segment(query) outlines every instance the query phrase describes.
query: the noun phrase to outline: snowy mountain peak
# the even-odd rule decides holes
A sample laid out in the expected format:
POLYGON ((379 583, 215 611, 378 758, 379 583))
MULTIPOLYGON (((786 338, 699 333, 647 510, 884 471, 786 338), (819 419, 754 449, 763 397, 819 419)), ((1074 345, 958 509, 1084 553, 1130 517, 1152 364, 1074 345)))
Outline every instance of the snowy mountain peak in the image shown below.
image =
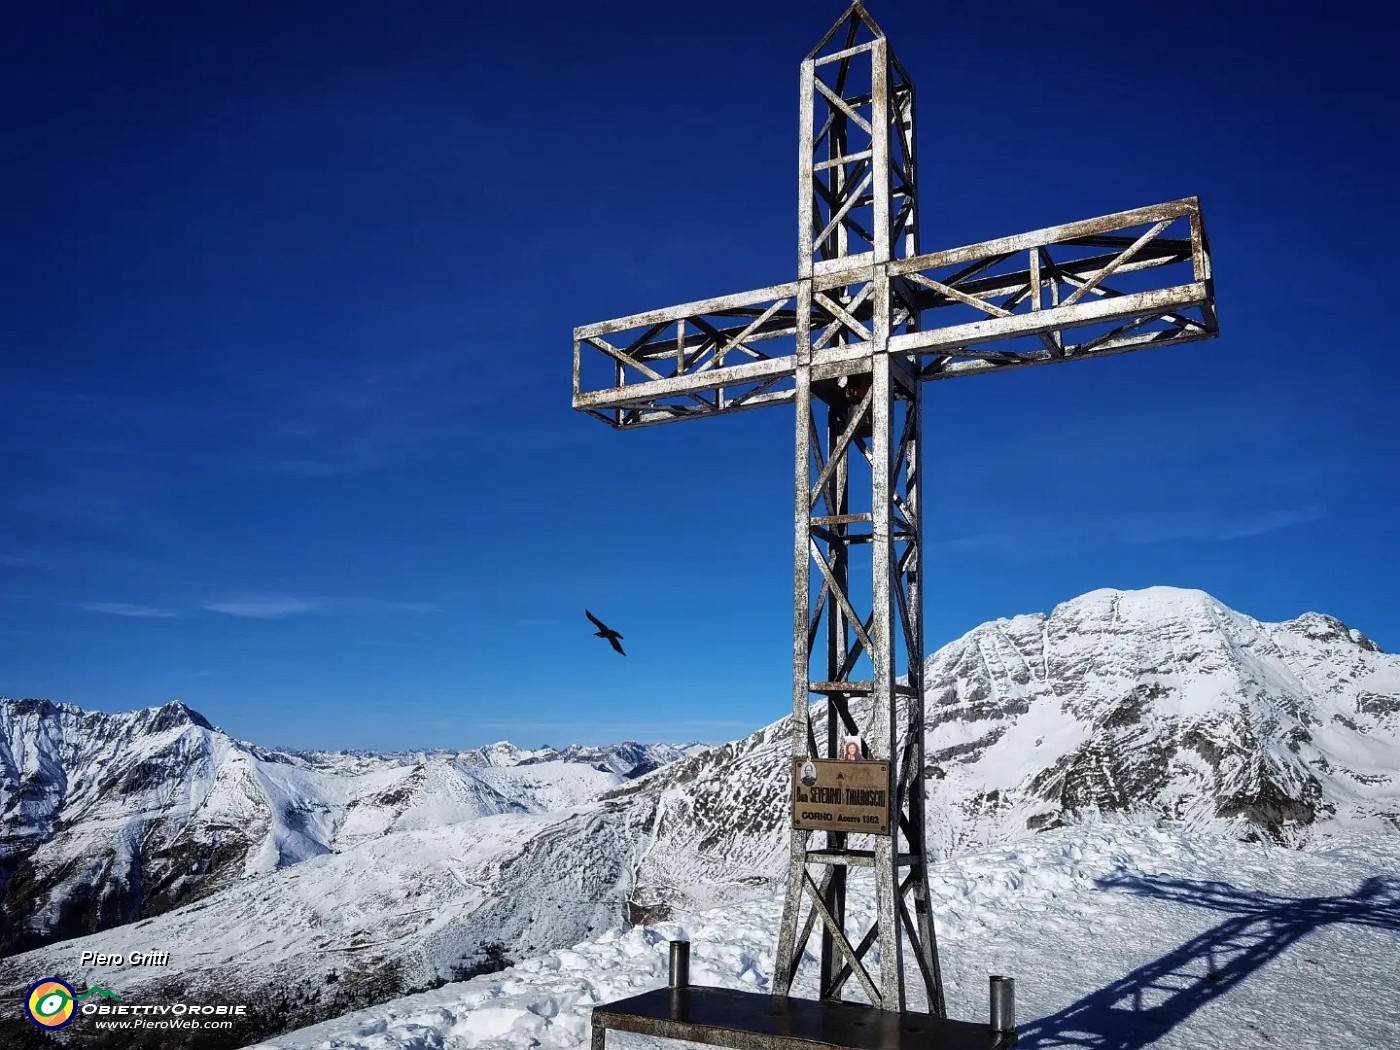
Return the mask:
POLYGON ((84 713, 82 709, 67 703, 37 698, 27 698, 19 699, 0 696, 0 712, 11 717, 52 717, 61 715, 80 716, 84 713))
POLYGON ((136 720, 151 732, 162 732, 178 726, 190 725, 213 732, 215 727, 201 715, 181 701, 173 700, 161 706, 146 708, 136 713, 136 720))
POLYGON ((1348 640, 1369 652, 1380 653, 1385 652, 1379 645, 1360 631, 1349 627, 1339 620, 1321 613, 1309 612, 1279 625, 1285 629, 1317 640, 1329 642, 1343 642, 1348 640))
MULTIPOLYGON (((1243 624, 1254 624, 1258 622, 1233 610, 1208 593, 1197 589, 1166 586, 1156 586, 1137 590, 1097 589, 1056 606, 1049 618, 1073 618, 1083 620, 1105 619, 1111 622, 1148 623, 1176 620, 1198 623, 1213 623, 1222 619, 1239 621, 1243 624)), ((1366 635, 1331 616, 1315 612, 1306 613, 1274 626, 1321 641, 1351 642, 1369 651, 1379 653, 1385 651, 1366 635)))
POLYGON ((1219 617, 1239 615, 1208 593, 1198 589, 1163 586, 1154 586, 1142 589, 1126 590, 1107 588, 1097 589, 1058 605, 1051 611, 1050 618, 1104 619, 1111 622, 1134 623, 1152 623, 1167 620, 1184 620, 1206 624, 1219 617))
POLYGON ((557 754, 552 748, 545 748, 532 750, 519 747, 508 741, 499 741, 492 744, 476 749, 475 754, 480 755, 484 764, 501 767, 510 767, 532 758, 552 758, 557 754))

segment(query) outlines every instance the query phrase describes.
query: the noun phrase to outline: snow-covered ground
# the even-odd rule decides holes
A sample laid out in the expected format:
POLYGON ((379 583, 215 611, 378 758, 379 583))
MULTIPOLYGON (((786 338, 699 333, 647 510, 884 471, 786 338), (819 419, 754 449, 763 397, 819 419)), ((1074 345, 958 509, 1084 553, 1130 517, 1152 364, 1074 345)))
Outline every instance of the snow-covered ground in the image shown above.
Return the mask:
MULTIPOLYGON (((1297 850, 1128 824, 1096 823, 1054 830, 1020 844, 970 854, 934 865, 931 882, 950 1015, 984 1021, 989 973, 1015 976, 1021 1048, 1086 1047, 1107 1050, 1266 1046, 1308 1048, 1400 1048, 1400 1003, 1393 994, 1400 961, 1400 835, 1335 838, 1297 850)), ((768 988, 781 901, 768 897, 655 925, 610 931, 599 938, 521 962, 501 972, 400 999, 257 1044, 261 1050, 555 1050, 586 1045, 590 1007, 665 984, 668 940, 689 939, 693 983, 763 991, 768 988)), ((608 1046, 629 1050, 685 1046, 610 1032, 608 1046)), ((813 996, 814 959, 809 958, 798 980, 797 994, 813 996)))

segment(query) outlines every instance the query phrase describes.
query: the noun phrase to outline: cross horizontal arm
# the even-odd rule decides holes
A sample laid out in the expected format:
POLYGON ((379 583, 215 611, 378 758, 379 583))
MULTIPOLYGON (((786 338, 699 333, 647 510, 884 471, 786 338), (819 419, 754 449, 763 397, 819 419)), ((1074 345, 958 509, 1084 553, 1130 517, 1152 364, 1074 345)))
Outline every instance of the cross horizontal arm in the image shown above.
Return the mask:
POLYGON ((643 313, 575 329, 573 406, 622 429, 768 406, 793 401, 799 303, 804 303, 812 335, 811 372, 818 380, 870 369, 872 316, 878 298, 854 290, 883 276, 891 285, 888 350, 916 362, 920 379, 936 380, 1101 356, 1210 338, 1217 333, 1209 250, 1197 199, 1185 199, 877 265, 851 262, 811 279, 809 295, 799 281, 643 313))

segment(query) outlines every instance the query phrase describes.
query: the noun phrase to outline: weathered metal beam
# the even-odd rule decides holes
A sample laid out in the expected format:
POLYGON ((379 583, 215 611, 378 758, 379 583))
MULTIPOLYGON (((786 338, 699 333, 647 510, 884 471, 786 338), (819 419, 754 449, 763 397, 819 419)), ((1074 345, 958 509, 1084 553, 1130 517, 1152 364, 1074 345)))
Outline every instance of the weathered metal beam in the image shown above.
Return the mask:
POLYGON ((1071 223, 1035 230, 952 249, 932 253, 892 263, 888 269, 892 277, 914 271, 977 261, 991 255, 1014 253, 1035 247, 1050 246, 1089 236, 1196 214, 1199 210, 1198 198, 1191 197, 1071 223))
POLYGON ((905 334, 891 338, 889 349, 893 353, 939 354, 962 347, 1056 331, 1065 331, 1098 323, 1125 320, 1142 314, 1201 306, 1206 300, 1209 292, 1203 284, 1194 283, 1059 306, 1037 312, 996 317, 970 323, 905 334))
POLYGON ((1215 337, 1215 330, 1184 330, 1166 331, 1112 341, 1097 347, 1091 352, 1076 354, 1068 346, 1064 357, 1053 357, 1048 354, 1036 357, 1022 357, 1004 364, 983 360, 972 360, 930 363, 920 375, 926 382, 958 378, 994 371, 1017 369, 1108 357, 1123 353, 1164 346, 1174 346, 1215 337))
MULTIPOLYGON (((1187 326, 1104 342, 1089 340, 1090 348, 1078 353, 1072 343, 1030 352, 978 349, 978 345, 1027 336, 1056 335, 1062 339, 1067 331, 1105 322, 1167 320, 1175 312, 1206 307, 1209 291, 1204 285, 1188 285, 1148 292, 1133 293, 947 328, 908 333, 890 340, 891 352, 920 354, 924 358, 919 375, 922 380, 946 379, 1002 369, 1021 368, 1116 354, 1157 346, 1198 341, 1217 334, 1211 318, 1185 319, 1187 326), (949 358, 978 358, 982 360, 940 361, 949 358)), ((629 408, 652 412, 611 425, 629 428, 790 403, 795 399, 795 390, 785 389, 752 396, 742 395, 716 408, 663 406, 664 399, 770 380, 786 380, 797 371, 794 357, 783 357, 575 395, 574 408, 586 411, 629 408)), ((813 366, 813 379, 834 378, 867 370, 872 350, 858 343, 813 366)))
POLYGON ((574 336, 576 340, 662 323, 683 317, 711 315, 776 299, 789 299, 796 295, 796 282, 685 303, 575 328, 574 336))
MULTIPOLYGON (((727 403, 712 411, 689 411, 695 406, 679 406, 644 404, 631 406, 625 418, 617 419, 595 410, 587 410, 588 414, 600 419, 615 429, 630 430, 677 422, 681 419, 713 418, 773 405, 790 403, 794 400, 795 391, 788 389, 740 403, 727 403)), ((622 410, 614 409, 614 414, 621 414, 622 410)))
POLYGON ((793 375, 795 363, 791 356, 748 363, 705 372, 632 384, 624 387, 576 394, 574 398, 574 408, 581 409, 644 405, 666 397, 679 396, 757 381, 776 376, 793 375))
MULTIPOLYGON (((878 311, 869 293, 878 272, 920 289, 899 288, 899 309, 914 311, 903 321, 915 329, 890 338, 890 352, 921 354, 921 378, 944 378, 1075 357, 1063 347, 1067 330, 1120 321, 1177 323, 1182 311, 1200 307, 1204 334, 1215 334, 1207 252, 1195 197, 953 249, 873 265, 863 256, 823 260, 835 265, 813 281, 811 294, 800 295, 800 282, 693 302, 581 327, 575 332, 575 408, 595 413, 620 407, 641 410, 611 424, 625 429, 792 401, 792 391, 770 389, 797 369, 796 354, 766 357, 751 344, 798 333, 805 316, 789 304, 806 299, 805 327, 826 332, 813 346, 814 378, 823 379, 869 370, 875 349, 867 337, 878 311), (1208 278, 1145 291, 1123 292, 1106 287, 1106 278, 1183 264, 1208 278), (590 350, 610 360, 619 383, 601 390, 583 390, 581 357, 590 350), (679 409, 665 400, 763 383, 765 397, 741 389, 734 397, 679 409), (996 316, 961 324, 936 326, 938 311, 949 306, 969 306, 996 316), (1040 338, 1042 353, 975 347, 1026 336, 1040 338), (1049 261, 1048 251, 1078 248, 1087 252, 1123 246, 1118 252, 1049 261), (985 272, 1026 251, 1026 266, 1003 274, 985 272), (623 348, 606 341, 605 336, 642 329, 641 336, 623 348), (941 365, 930 357, 981 358, 994 367, 969 368, 964 360, 941 365), (1160 237, 1174 221, 1187 220, 1190 238, 1160 237), (735 365, 720 365, 726 355, 737 352, 758 358, 735 365), (1130 239, 1115 232, 1150 223, 1148 230, 1130 239), (679 373, 665 376, 653 364, 675 361, 679 373), (853 280, 860 285, 846 303, 836 298, 853 280), (991 300, 1010 295, 1010 306, 1025 305, 1021 313, 991 300), (732 327, 710 323, 718 314, 734 318, 732 327), (1035 292, 1043 286, 1053 292, 1048 307, 1035 292), (1065 298, 1056 293, 1063 282, 1075 289, 1065 298), (664 332, 672 324, 679 326, 675 339, 664 332)), ((1100 334, 1087 348, 1100 355, 1204 337, 1199 331, 1104 342, 1100 334)))
MULTIPOLYGON (((1033 261, 1026 267, 975 279, 949 277, 945 282, 967 294, 984 299, 1008 295, 1022 288, 1046 287, 1056 278, 1053 274, 1062 274, 1064 279, 1074 278, 1086 280, 1112 262, 1115 255, 1098 255, 1056 260, 1053 273, 1043 269, 1039 250, 1024 253, 1033 261)), ((1122 274, 1135 273, 1164 266, 1190 262, 1190 252, 1166 247, 1154 241, 1132 260, 1121 265, 1116 272, 1122 274)), ((945 295, 917 290, 913 300, 915 309, 921 311, 952 305, 945 295)), ((1006 261, 1006 256, 994 256, 981 271, 1006 261)), ((900 275, 901 280, 911 280, 916 274, 900 275)))
POLYGON ((874 686, 873 682, 869 680, 854 680, 852 681, 810 681, 806 688, 808 692, 817 693, 834 693, 867 694, 873 692, 874 686))
MULTIPOLYGON (((877 861, 874 850, 842 849, 827 849, 811 849, 807 851, 807 862, 813 864, 842 865, 852 867, 873 867, 877 861)), ((899 853, 895 859, 898 866, 908 866, 917 863, 920 858, 917 853, 899 853)))

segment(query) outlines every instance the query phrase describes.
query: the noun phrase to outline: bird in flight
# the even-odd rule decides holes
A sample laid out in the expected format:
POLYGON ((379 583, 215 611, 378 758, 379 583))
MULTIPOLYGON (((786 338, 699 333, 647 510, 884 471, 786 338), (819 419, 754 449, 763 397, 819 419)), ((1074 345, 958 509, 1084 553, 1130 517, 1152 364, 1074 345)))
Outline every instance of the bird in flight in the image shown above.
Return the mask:
POLYGON ((593 635, 606 639, 619 654, 626 655, 620 643, 622 635, 608 627, 589 611, 585 610, 586 615, 591 622, 600 629, 593 635))

